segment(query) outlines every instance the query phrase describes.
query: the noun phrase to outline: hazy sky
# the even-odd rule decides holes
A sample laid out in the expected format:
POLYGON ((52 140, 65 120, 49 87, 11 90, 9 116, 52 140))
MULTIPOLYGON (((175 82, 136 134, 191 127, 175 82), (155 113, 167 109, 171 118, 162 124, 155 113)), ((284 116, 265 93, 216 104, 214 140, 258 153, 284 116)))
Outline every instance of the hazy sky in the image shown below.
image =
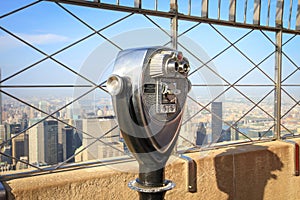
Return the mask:
MULTIPOLYGON (((39 49, 46 55, 50 55, 76 41, 93 33, 92 30, 66 12, 56 4, 51 2, 41 2, 24 10, 0 19, 0 26, 25 40, 39 49)), ((260 65, 260 69, 255 69, 236 84, 263 84, 272 85, 274 77, 274 63, 275 57, 272 53, 275 49, 274 45, 259 31, 252 31, 241 42, 236 43, 236 47, 245 53, 252 61, 247 60, 236 48, 232 47, 207 65, 212 68, 224 78, 223 80, 205 67, 194 73, 191 77, 193 84, 233 84, 244 74, 267 57, 272 55, 260 65), (269 77, 265 76, 261 71, 265 72, 269 77)), ((104 73, 102 68, 99 72, 98 67, 108 68, 109 59, 113 59, 119 49, 106 41, 100 36, 95 34, 69 49, 54 56, 54 59, 67 66, 98 84, 101 80, 104 73), (87 65, 93 53, 95 66, 87 65), (94 52, 98 49, 96 57, 94 52), (99 61, 95 60, 99 55, 99 61)), ((196 69, 202 65, 200 61, 206 62, 231 44, 215 31, 220 31, 232 43, 250 31, 249 29, 236 29, 219 26, 211 26, 203 23, 184 35, 178 40, 188 49, 192 49, 195 56, 187 54, 192 66, 192 70, 196 69)), ((125 48, 147 45, 161 45, 169 41, 169 36, 160 30, 144 16, 135 14, 116 24, 100 32, 103 36, 111 39, 118 47, 125 48), (138 35, 140 30, 144 37, 138 35), (131 36, 127 33, 135 33, 131 36), (147 33, 147 29, 152 30, 147 33)), ((4 85, 73 84, 77 83, 90 84, 51 59, 47 59, 30 69, 2 83, 4 85)), ((35 50, 14 38, 0 29, 0 64, 3 79, 39 61, 46 56, 35 50)), ((113 22, 130 14, 119 12, 87 8, 68 5, 62 5, 67 9, 79 17, 94 29, 99 30, 113 22)), ((300 64, 299 54, 300 40, 298 36, 284 46, 284 51, 293 61, 296 65, 300 64)), ((34 1, 24 0, 1 0, 0 5, 0 16, 34 1)), ((283 57, 283 80, 297 68, 288 58, 283 57)), ((240 89, 252 95, 269 92, 273 87, 265 87, 245 87, 240 89)), ((149 17, 167 31, 170 29, 170 20, 165 18, 149 17)), ((237 21, 242 22, 244 15, 244 1, 237 1, 237 21)), ((193 22, 179 21, 179 34, 198 23, 193 22)), ((210 93, 217 93, 225 88, 198 88, 194 90, 214 96, 210 93)), ((228 19, 228 1, 222 1, 221 14, 221 19, 228 19)), ((283 84, 299 84, 299 77, 299 71, 287 79, 283 84)), ((217 18, 217 1, 211 1, 209 16, 213 18, 217 18)), ((248 7, 247 22, 252 23, 253 4, 254 0, 248 0, 248 7)), ((200 1, 192 1, 192 14, 200 15, 200 1)), ((267 1, 262 2, 262 24, 266 24, 266 15, 267 1)), ((187 13, 186 1, 178 0, 179 12, 187 13)), ((163 11, 168 9, 167 1, 159 1, 158 8, 163 11)), ((154 8, 154 1, 143 1, 143 8, 154 8)), ((273 8, 270 13, 270 25, 274 27, 275 11, 273 8)), ((275 33, 264 31, 271 41, 275 42, 275 33)), ((299 88, 290 87, 286 89, 299 94, 299 88)), ((286 41, 294 35, 285 34, 283 40, 286 41)), ((285 12, 284 21, 286 27, 289 16, 285 12)), ((271 0, 271 7, 275 8, 276 1, 271 0)), ((292 22, 294 22, 296 14, 293 10, 292 22)), ((289 8, 289 1, 285 1, 285 7, 289 8)), ((8 90, 17 94, 18 89, 8 90)), ((230 88, 231 94, 237 94, 234 90, 230 88)), ((124 4, 130 1, 120 1, 124 4)), ((33 90, 27 90, 31 92, 37 91, 37 89, 33 90)), ((114 1, 100 1, 105 3, 114 1)), ((298 2, 294 1, 294 8, 298 2)), ((292 28, 296 23, 291 23, 292 28)), ((180 45, 179 50, 184 50, 180 45)), ((132 1, 127 5, 133 5, 132 1)), ((59 89, 53 91, 63 91, 59 89)))

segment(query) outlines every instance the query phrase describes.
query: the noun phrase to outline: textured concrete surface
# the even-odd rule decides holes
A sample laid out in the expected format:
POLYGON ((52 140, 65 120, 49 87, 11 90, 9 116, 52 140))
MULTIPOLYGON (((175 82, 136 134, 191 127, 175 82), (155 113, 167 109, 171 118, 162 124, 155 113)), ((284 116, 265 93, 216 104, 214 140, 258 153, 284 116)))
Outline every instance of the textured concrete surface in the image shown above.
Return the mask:
MULTIPOLYGON (((300 176, 294 176, 294 145, 278 141, 264 143, 240 145, 234 147, 222 148, 208 151, 192 153, 186 155, 193 158, 197 165, 197 184, 197 192, 193 193, 187 192, 186 180, 187 166, 186 162, 181 159, 176 159, 167 166, 166 171, 166 179, 172 180, 176 183, 176 187, 172 190, 167 192, 166 197, 167 200, 195 199, 212 200, 264 200, 291 200, 300 199, 300 176)), ((124 163, 113 167, 101 166, 54 173, 11 180, 4 183, 9 191, 8 199, 70 199, 74 200, 93 199, 111 199, 124 200, 138 199, 138 194, 127 187, 127 183, 137 177, 137 174, 132 172, 123 172, 115 169, 125 169, 131 171, 136 167, 136 163, 132 162, 130 163, 124 163)), ((299 143, 300 139, 294 139, 299 143)))

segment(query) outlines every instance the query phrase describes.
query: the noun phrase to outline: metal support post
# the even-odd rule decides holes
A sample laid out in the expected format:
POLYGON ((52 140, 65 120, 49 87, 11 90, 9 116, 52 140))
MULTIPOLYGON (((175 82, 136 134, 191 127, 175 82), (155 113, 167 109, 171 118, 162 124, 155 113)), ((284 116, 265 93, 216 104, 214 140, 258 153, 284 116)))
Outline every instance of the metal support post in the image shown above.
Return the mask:
POLYGON ((275 114, 274 112, 275 120, 275 137, 276 139, 280 139, 281 131, 281 90, 282 84, 281 86, 282 76, 282 31, 278 31, 277 33, 276 31, 276 44, 275 63, 275 84, 276 82, 275 89, 275 102, 274 100, 275 106, 274 104, 275 110, 275 114))
POLYGON ((194 160, 191 158, 182 154, 180 154, 179 157, 187 162, 187 191, 192 193, 197 192, 197 166, 194 160))
POLYGON ((175 14, 174 17, 171 18, 171 38, 172 48, 177 50, 178 48, 178 7, 177 0, 170 0, 170 12, 174 13, 175 14))
POLYGON ((277 140, 281 138, 281 91, 282 83, 281 85, 282 79, 282 38, 283 8, 283 0, 279 0, 277 1, 276 12, 276 26, 281 28, 280 30, 276 32, 276 43, 275 64, 275 84, 276 82, 275 89, 275 99, 274 103, 275 103, 274 107, 275 125, 275 139, 278 139, 277 140))
POLYGON ((137 8, 141 9, 142 5, 142 0, 134 0, 134 7, 137 8))
MULTIPOLYGON (((170 190, 175 187, 175 185, 172 181, 166 180, 164 178, 164 168, 160 168, 162 169, 147 171, 149 172, 140 172, 139 174, 139 178, 133 181, 129 182, 129 185, 128 185, 131 189, 139 192, 139 199, 142 200, 164 200, 164 198, 166 191, 170 190)), ((146 166, 140 166, 140 171, 143 171, 148 169, 143 168, 146 166)))

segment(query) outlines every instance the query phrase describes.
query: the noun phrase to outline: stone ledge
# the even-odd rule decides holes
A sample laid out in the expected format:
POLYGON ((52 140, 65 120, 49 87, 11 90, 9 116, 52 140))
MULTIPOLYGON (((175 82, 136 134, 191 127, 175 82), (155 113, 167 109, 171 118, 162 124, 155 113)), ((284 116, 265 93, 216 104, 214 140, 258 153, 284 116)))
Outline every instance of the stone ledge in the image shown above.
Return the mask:
MULTIPOLYGON (((197 165, 197 192, 193 193, 188 193, 186 184, 187 178, 187 165, 185 161, 181 159, 177 159, 166 167, 166 179, 170 179, 176 183, 176 187, 172 190, 167 192, 166 199, 207 199, 211 200, 215 199, 222 200, 228 199, 253 200, 270 199, 274 200, 279 199, 292 200, 300 198, 300 191, 298 187, 300 184, 300 176, 294 176, 294 148, 292 144, 278 141, 241 145, 213 150, 185 154, 194 159, 197 165)), ((93 199, 131 199, 138 199, 138 194, 127 187, 128 182, 136 178, 137 174, 133 172, 121 172, 115 168, 132 170, 136 168, 136 162, 129 162, 115 165, 114 167, 103 166, 80 169, 10 180, 4 183, 8 191, 8 199, 70 199, 74 200, 93 199)), ((298 143, 300 143, 300 139, 293 139, 298 143)))

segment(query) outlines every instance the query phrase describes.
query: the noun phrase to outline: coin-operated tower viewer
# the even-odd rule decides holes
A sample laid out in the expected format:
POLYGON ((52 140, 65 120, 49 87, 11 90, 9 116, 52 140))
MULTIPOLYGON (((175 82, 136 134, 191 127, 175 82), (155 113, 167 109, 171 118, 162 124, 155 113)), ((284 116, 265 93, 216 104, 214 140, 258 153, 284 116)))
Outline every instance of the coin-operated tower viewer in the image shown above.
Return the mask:
POLYGON ((190 69, 188 60, 184 57, 181 52, 165 47, 151 47, 147 48, 130 49, 119 52, 115 61, 113 74, 107 79, 107 89, 112 97, 113 105, 121 133, 129 149, 139 163, 139 177, 128 184, 130 188, 139 192, 141 200, 164 199, 165 192, 173 188, 176 185, 171 181, 164 179, 164 168, 169 157, 177 141, 182 120, 184 104, 191 86, 190 81, 186 78, 190 69))

